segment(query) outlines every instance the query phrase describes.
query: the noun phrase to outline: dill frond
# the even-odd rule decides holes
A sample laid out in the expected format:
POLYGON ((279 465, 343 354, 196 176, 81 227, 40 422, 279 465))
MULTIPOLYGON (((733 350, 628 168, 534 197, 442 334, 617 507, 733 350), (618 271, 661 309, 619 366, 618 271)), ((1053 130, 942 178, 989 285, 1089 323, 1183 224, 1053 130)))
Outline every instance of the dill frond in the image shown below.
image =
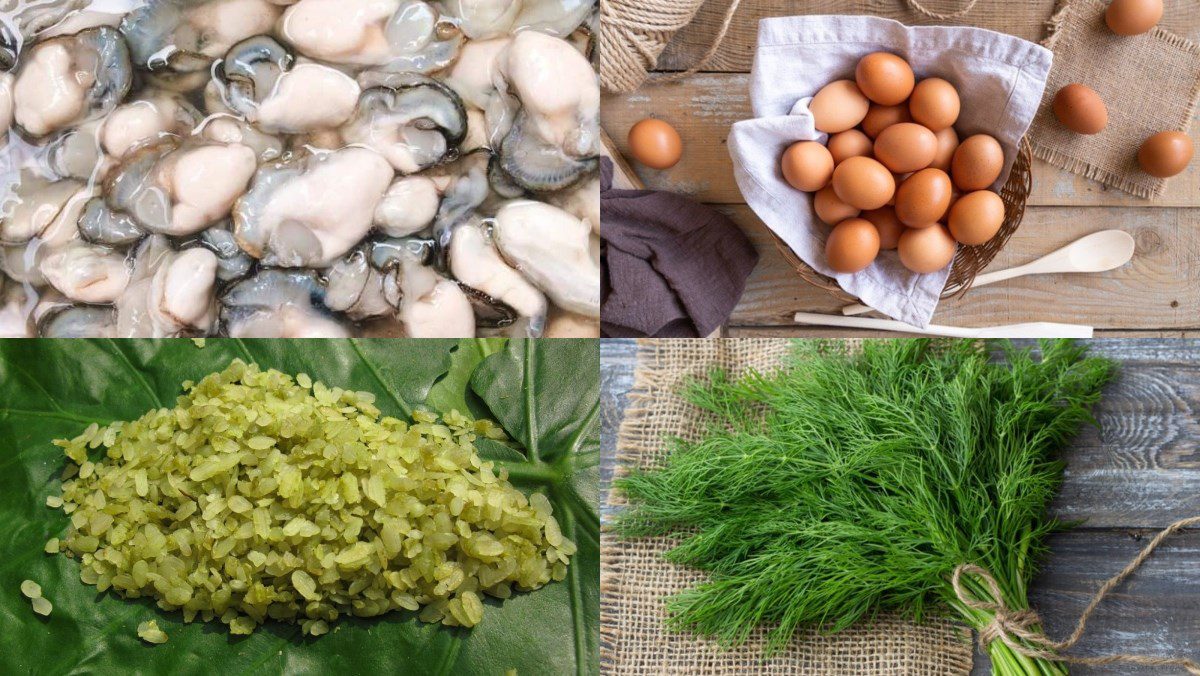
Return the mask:
MULTIPOLYGON (((664 554, 669 561, 708 572, 708 580, 666 600, 670 625, 734 645, 744 642, 758 625, 770 626, 769 652, 783 647, 802 626, 838 631, 887 609, 920 620, 933 608, 953 608, 978 629, 992 618, 957 602, 948 578, 964 562, 980 565, 995 575, 1009 609, 1027 608, 1026 588, 1046 550, 1045 537, 1062 525, 1048 516, 1047 507, 1060 486, 1064 464, 1058 454, 1084 424, 1094 422, 1090 412, 1116 368, 1110 360, 1086 356, 1085 349, 1067 341, 1043 341, 1035 351, 1000 342, 885 340, 866 342, 857 353, 814 341, 801 341, 779 372, 732 380, 720 372, 685 389, 686 398, 716 420, 694 444, 675 439, 662 469, 635 472, 615 482, 631 504, 614 522, 618 534, 627 537, 680 533, 681 543, 664 554)), ((1065 673, 1059 664, 1034 662, 1003 649, 993 656, 999 673, 1065 673)))

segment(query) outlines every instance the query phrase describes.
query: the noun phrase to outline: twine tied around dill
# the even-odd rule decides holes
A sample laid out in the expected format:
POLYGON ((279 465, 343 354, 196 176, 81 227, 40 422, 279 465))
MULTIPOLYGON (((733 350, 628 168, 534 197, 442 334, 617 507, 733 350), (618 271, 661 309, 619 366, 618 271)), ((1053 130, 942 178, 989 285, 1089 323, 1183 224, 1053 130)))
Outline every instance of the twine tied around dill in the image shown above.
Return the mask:
MULTIPOLYGON (((650 71, 656 66, 658 58, 675 33, 690 24, 705 0, 600 0, 600 44, 601 48, 600 81, 605 90, 616 93, 633 92, 645 83, 662 84, 679 81, 699 72, 712 61, 727 36, 742 0, 730 0, 720 26, 707 50, 692 66, 681 72, 650 77, 650 71)), ((912 10, 934 20, 947 21, 964 17, 974 9, 979 0, 968 0, 955 12, 939 12, 925 7, 920 0, 905 0, 912 10)))
POLYGON ((1158 533, 1124 569, 1109 579, 1101 586, 1080 616, 1072 634, 1063 641, 1053 641, 1037 627, 1042 623, 1037 613, 1030 609, 1011 610, 1005 603, 999 585, 990 572, 975 564, 960 564, 952 573, 951 584, 959 601, 971 608, 993 614, 993 621, 979 631, 979 642, 982 649, 997 639, 1016 652, 1031 658, 1094 666, 1108 665, 1120 662, 1148 666, 1175 666, 1184 668, 1191 674, 1200 676, 1200 663, 1187 658, 1125 654, 1116 654, 1094 657, 1083 657, 1064 655, 1057 652, 1071 648, 1081 639, 1089 619, 1103 599, 1141 566, 1164 540, 1183 528, 1200 523, 1200 515, 1177 521, 1158 533), (961 579, 965 575, 973 575, 984 583, 991 599, 979 598, 966 590, 961 579))

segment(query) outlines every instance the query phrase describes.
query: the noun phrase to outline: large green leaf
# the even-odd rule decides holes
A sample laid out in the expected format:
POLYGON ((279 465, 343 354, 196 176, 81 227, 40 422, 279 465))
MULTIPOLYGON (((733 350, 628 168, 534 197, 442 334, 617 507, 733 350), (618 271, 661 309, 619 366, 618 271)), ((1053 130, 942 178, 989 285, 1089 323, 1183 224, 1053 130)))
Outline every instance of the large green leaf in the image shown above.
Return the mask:
MULTIPOLYGON (((512 482, 523 487, 546 486, 564 533, 578 544, 581 552, 599 551, 598 491, 599 487, 599 346, 596 340, 512 340, 503 351, 486 358, 473 374, 470 386, 489 406, 492 415, 523 448, 524 459, 514 462, 506 459, 507 453, 490 455, 499 464, 509 468, 512 482)), ((546 594, 543 613, 538 619, 540 632, 569 624, 574 635, 575 662, 581 674, 589 663, 598 671, 598 631, 591 622, 599 613, 599 557, 578 557, 572 561, 566 582, 551 592, 568 596, 556 601, 546 594), (575 609, 574 614, 566 613, 566 607, 575 609)), ((504 650, 517 653, 521 647, 511 643, 504 650)), ((480 447, 481 454, 495 453, 496 448, 480 447)))
POLYGON ((476 418, 481 412, 481 402, 468 385, 472 374, 480 363, 488 356, 502 350, 507 340, 494 338, 461 340, 452 352, 450 368, 445 377, 430 390, 426 405, 436 410, 443 411, 457 410, 462 413, 476 418))
POLYGON ((531 351, 547 381, 559 378, 577 383, 568 397, 583 402, 574 406, 544 400, 557 392, 511 368, 513 348, 523 353, 523 343, 489 357, 473 341, 402 340, 320 341, 239 341, 210 339, 202 350, 189 341, 0 341, 0 586, 0 674, 328 674, 502 674, 512 668, 523 674, 598 674, 598 551, 596 502, 575 485, 595 462, 595 422, 555 420, 553 416, 596 407, 598 399, 598 360, 580 357, 580 348, 569 341, 548 341, 531 351), (523 490, 544 489, 554 501, 564 530, 581 546, 566 581, 489 605, 483 622, 470 631, 420 623, 410 612, 366 620, 344 619, 333 632, 317 639, 303 638, 295 625, 270 623, 248 638, 230 637, 221 624, 183 624, 178 613, 164 613, 145 600, 130 602, 81 584, 75 561, 42 553, 43 542, 67 530, 62 513, 44 507, 45 497, 56 491, 63 456, 50 440, 77 434, 89 423, 135 418, 153 407, 173 405, 181 384, 225 367, 235 356, 290 373, 305 372, 331 385, 375 392, 383 413, 404 418, 419 405, 443 412, 462 403, 503 423, 521 447, 486 444, 480 451, 504 464, 523 490), (35 616, 17 588, 25 578, 37 580, 56 607, 49 619, 35 616), (138 622, 155 618, 171 638, 167 644, 150 647, 135 636, 138 622), (510 421, 525 418, 520 408, 530 403, 539 409, 533 434, 510 421), (575 442, 560 443, 560 434, 542 435, 540 431, 574 426, 584 431, 575 442), (540 461, 524 447, 531 438, 543 449, 540 461), (489 382, 488 388, 473 387, 476 380, 489 382), (580 460, 562 460, 578 452, 580 460))

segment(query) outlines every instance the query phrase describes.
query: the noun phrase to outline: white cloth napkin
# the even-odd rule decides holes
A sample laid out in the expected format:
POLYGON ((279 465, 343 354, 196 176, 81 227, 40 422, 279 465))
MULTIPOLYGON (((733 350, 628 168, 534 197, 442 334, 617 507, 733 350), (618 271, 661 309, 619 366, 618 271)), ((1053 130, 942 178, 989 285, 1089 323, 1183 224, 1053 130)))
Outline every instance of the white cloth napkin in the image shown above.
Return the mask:
POLYGON ((998 190, 1007 179, 1021 141, 1039 107, 1052 62, 1051 51, 1016 37, 981 29, 962 27, 908 27, 894 20, 857 16, 811 16, 764 19, 760 22, 757 51, 751 76, 751 101, 755 118, 735 123, 728 142, 739 187, 749 206, 800 258, 817 271, 836 279, 840 286, 870 306, 898 320, 923 327, 930 323, 950 270, 917 276, 903 268, 895 251, 884 251, 870 267, 856 274, 835 274, 825 263, 824 241, 829 228, 816 219, 811 196, 791 188, 781 176, 780 159, 787 146, 802 140, 826 140, 826 135, 816 131, 807 103, 820 88, 836 79, 853 79, 856 62, 867 53, 886 51, 902 56, 911 64, 918 78, 942 77, 958 88, 963 108, 955 127, 961 139, 982 132, 996 137, 1005 150, 1005 168, 993 189, 998 190))

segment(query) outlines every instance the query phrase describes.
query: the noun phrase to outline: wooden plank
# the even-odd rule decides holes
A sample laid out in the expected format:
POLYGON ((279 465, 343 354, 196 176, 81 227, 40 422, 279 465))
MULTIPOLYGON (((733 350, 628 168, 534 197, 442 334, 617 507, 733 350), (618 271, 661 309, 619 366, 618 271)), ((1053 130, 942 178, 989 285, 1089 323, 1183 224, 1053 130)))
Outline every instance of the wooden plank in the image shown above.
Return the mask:
MULTIPOLYGON (((706 70, 725 72, 748 72, 752 62, 758 23, 762 18, 795 15, 844 14, 869 14, 898 20, 911 25, 949 24, 977 26, 1015 35, 1036 42, 1044 38, 1045 26, 1058 0, 981 0, 970 14, 947 23, 927 18, 912 10, 904 0, 743 0, 725 40, 706 70)), ((692 24, 678 32, 659 59, 659 70, 684 70, 696 63, 709 47, 723 20, 730 0, 708 0, 698 13, 692 24)), ((1186 37, 1200 40, 1200 4, 1192 0, 1166 0, 1162 28, 1186 37)), ((924 5, 932 10, 947 13, 963 6, 966 0, 922 0, 924 5)))
POLYGON ((600 380, 601 384, 600 414, 601 426, 601 502, 602 509, 607 506, 607 497, 614 467, 617 444, 617 433, 624 416, 627 400, 626 396, 633 386, 633 375, 636 364, 637 342, 631 339, 603 339, 600 346, 601 362, 600 380))
MULTIPOLYGON (((1200 575, 1195 574, 1200 556, 1200 533, 1191 530, 1168 539, 1136 573, 1106 598, 1089 622, 1083 638, 1071 654, 1095 656, 1117 653, 1195 658, 1200 652, 1200 608, 1195 601, 1200 595, 1200 575)), ((1098 587, 1109 577, 1120 571, 1145 545, 1152 532, 1098 532, 1074 531, 1052 536, 1049 540, 1051 551, 1043 570, 1031 585, 1030 602, 1044 620, 1048 634, 1057 641, 1071 633, 1078 618, 1098 587)), ((1118 674, 1136 676, 1176 672, 1123 665, 1102 668, 1070 667, 1073 674, 1118 674)), ((974 674, 989 674, 986 657, 977 658, 974 674)))
MULTIPOLYGON (((794 325, 772 326, 743 326, 735 325, 726 327, 724 337, 733 338, 764 338, 768 337, 791 338, 874 338, 889 339, 918 336, 903 333, 880 331, 852 330, 830 327, 798 327, 794 325)), ((1114 339, 1149 338, 1189 339, 1200 338, 1200 330, 1192 331, 1183 330, 1157 331, 1101 330, 1095 332, 1095 338, 1114 339)))
MULTIPOLYGON (((969 291, 964 297, 944 301, 935 316, 935 322, 963 326, 982 326, 1037 321, 1084 323, 1100 329, 1125 330, 1180 331, 1200 329, 1200 318, 1195 310, 1200 306, 1200 211, 1181 209, 1088 209, 1061 207, 1039 207, 1030 209, 1023 224, 989 269, 1003 269, 1028 262, 1089 233, 1115 227, 1132 233, 1138 245, 1132 262, 1115 271, 1091 275, 1060 275, 1027 277, 969 291)), ((720 207, 749 234, 762 257, 729 324, 733 326, 788 326, 795 311, 838 312, 842 304, 830 294, 803 281, 778 252, 768 230, 747 206, 720 207)))
MULTIPOLYGON (((705 74, 676 85, 652 87, 625 96, 607 96, 602 101, 601 113, 605 128, 612 136, 620 151, 627 154, 626 136, 630 127, 638 121, 652 115, 663 119, 677 128, 684 142, 684 158, 680 164, 668 171, 656 171, 636 164, 633 169, 650 188, 683 193, 705 202, 727 204, 744 202, 735 182, 726 141, 731 126, 736 122, 752 117, 748 95, 749 77, 743 74, 705 74)), ((1125 206, 1200 207, 1200 160, 1185 173, 1168 181, 1165 195, 1151 202, 1141 199, 1036 160, 1033 189, 1028 203, 1035 206, 1125 206)), ((1200 146, 1200 124, 1193 124, 1191 134, 1200 146)))

